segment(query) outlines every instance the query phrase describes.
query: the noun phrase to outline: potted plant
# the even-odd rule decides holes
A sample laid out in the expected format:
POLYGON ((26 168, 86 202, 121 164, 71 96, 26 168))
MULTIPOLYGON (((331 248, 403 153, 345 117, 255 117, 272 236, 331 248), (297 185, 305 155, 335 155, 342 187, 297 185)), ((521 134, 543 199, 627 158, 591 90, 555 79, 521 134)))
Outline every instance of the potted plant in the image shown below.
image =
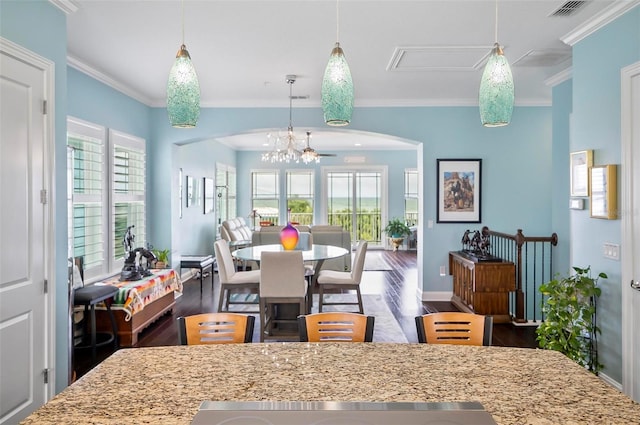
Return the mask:
POLYGON ((607 278, 606 273, 599 273, 597 278, 593 278, 589 267, 585 268, 573 267, 575 274, 567 277, 558 277, 540 286, 539 290, 543 296, 543 302, 542 309, 545 319, 536 330, 537 340, 541 348, 559 351, 596 374, 604 367, 597 361, 597 335, 600 331, 596 324, 596 299, 601 293, 601 288, 597 286, 598 278, 607 278))
POLYGON ((387 226, 383 229, 384 231, 390 239, 390 240, 396 252, 398 248, 402 243, 405 236, 409 236, 411 234, 411 230, 404 221, 398 218, 393 218, 388 222, 387 226))
POLYGON ((169 264, 169 254, 170 250, 168 249, 161 250, 157 249, 153 249, 152 252, 153 252, 157 259, 155 264, 155 268, 167 268, 169 264))

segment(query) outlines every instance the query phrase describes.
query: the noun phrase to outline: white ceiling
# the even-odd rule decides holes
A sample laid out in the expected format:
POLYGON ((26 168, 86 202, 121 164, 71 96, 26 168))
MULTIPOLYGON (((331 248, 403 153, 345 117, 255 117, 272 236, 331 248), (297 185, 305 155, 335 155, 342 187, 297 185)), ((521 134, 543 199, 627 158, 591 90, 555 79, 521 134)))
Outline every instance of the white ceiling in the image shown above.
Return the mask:
MULTIPOLYGON (((355 106, 476 105, 483 62, 495 41, 495 0, 413 0, 340 0, 339 5, 339 39, 351 69, 355 90, 355 106)), ((198 73, 203 107, 289 107, 289 87, 285 80, 287 74, 297 74, 293 95, 309 97, 292 101, 294 108, 319 106, 321 81, 330 52, 336 40, 336 0, 251 1, 247 0, 184 0, 184 40, 198 73)), ((68 52, 70 64, 93 75, 150 106, 165 106, 166 84, 169 71, 182 40, 182 2, 163 0, 50 0, 68 8, 68 52)), ((554 0, 501 0, 498 4, 498 38, 512 67, 517 105, 548 105, 551 101, 551 86, 544 81, 571 67, 571 48, 561 40, 582 25, 616 5, 630 0, 590 0, 569 17, 548 16, 566 2, 554 0)), ((264 133, 258 131, 253 141, 247 134, 226 141, 242 150, 264 141, 264 133)), ((327 139, 335 138, 343 129, 317 128, 315 134, 330 130, 327 139)), ((285 128, 289 120, 286 115, 281 122, 274 122, 273 126, 285 128)), ((325 137, 315 137, 312 146, 317 147, 325 137)), ((390 139, 387 148, 398 142, 390 139)))

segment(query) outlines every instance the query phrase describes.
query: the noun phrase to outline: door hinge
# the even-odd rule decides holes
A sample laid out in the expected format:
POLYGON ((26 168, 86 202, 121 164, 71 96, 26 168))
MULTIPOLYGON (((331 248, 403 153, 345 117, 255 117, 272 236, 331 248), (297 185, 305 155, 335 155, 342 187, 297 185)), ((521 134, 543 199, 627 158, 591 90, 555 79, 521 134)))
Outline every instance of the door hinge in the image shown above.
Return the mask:
POLYGON ((48 384, 49 382, 49 369, 47 368, 46 367, 43 371, 43 380, 45 384, 48 384))
POLYGON ((48 293, 48 280, 45 279, 43 283, 44 291, 45 294, 48 293))
POLYGON ((40 198, 41 204, 47 204, 47 191, 46 189, 42 189, 40 192, 40 198))
POLYGON ((47 100, 43 100, 43 115, 47 115, 47 109, 48 103, 47 105, 47 100))

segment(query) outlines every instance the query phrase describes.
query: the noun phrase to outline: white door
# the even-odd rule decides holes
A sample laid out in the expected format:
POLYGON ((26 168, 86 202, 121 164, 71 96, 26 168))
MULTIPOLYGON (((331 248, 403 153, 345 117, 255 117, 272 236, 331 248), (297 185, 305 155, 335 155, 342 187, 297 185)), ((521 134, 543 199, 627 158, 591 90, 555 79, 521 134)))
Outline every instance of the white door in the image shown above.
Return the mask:
POLYGON ((48 352, 46 327, 48 323, 45 315, 48 298, 44 291, 46 251, 45 222, 47 205, 41 203, 41 192, 45 183, 45 122, 43 108, 46 90, 46 71, 14 56, 3 40, 0 58, 0 273, 0 418, 0 423, 16 423, 44 403, 47 397, 47 386, 45 382, 45 372, 48 352))
POLYGON ((621 81, 622 145, 622 201, 621 205, 622 227, 622 327, 623 391, 640 403, 640 288, 635 289, 631 286, 640 285, 640 62, 623 69, 621 81))

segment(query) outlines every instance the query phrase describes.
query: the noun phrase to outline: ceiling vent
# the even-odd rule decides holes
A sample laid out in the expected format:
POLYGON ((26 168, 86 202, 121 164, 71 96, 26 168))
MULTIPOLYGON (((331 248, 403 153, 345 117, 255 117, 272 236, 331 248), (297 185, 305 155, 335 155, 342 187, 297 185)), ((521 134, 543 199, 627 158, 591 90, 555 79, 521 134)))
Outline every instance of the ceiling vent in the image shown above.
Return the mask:
POLYGON ((562 17, 566 17, 571 16, 575 13, 586 4, 589 0, 578 0, 574 1, 567 1, 560 6, 559 8, 552 12, 549 16, 562 17))

